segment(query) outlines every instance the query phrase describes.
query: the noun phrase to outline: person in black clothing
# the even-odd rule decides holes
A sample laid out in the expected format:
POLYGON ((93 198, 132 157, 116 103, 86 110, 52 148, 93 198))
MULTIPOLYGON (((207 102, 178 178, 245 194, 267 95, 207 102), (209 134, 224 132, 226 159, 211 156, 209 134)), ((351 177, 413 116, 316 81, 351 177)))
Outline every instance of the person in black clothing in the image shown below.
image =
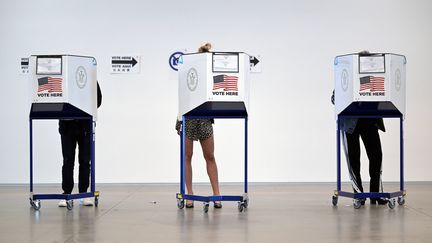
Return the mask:
MULTIPOLYGON (((363 192, 362 182, 360 172, 360 163, 361 165, 360 156, 360 136, 362 140, 369 160, 370 190, 370 192, 382 192, 381 173, 382 175, 382 153, 380 137, 378 130, 385 132, 383 121, 381 118, 359 118, 352 132, 349 130, 344 130, 342 136, 344 141, 345 149, 348 161, 348 166, 350 171, 350 175, 353 183, 353 188, 355 192, 363 192)), ((381 199, 371 199, 371 204, 386 204, 388 201, 381 199)))
MULTIPOLYGON (((381 179, 382 169, 382 151, 380 138, 378 129, 385 132, 384 122, 382 118, 343 118, 338 121, 340 128, 342 131, 342 139, 348 164, 348 167, 354 193, 359 193, 364 192, 362 182, 360 171, 360 166, 361 162, 360 157, 361 153, 360 148, 360 136, 362 140, 369 160, 370 192, 383 192, 381 179)), ((371 198, 371 204, 386 204, 387 200, 379 198, 375 199, 371 198)), ((334 90, 330 101, 335 104, 334 90)), ((359 53, 359 55, 369 55, 369 52, 365 51, 359 53)), ((360 202, 364 206, 364 200, 360 202)))
MULTIPOLYGON (((69 120, 59 120, 59 132, 61 136, 62 153, 63 157, 62 176, 62 188, 64 194, 71 194, 74 186, 74 180, 73 176, 76 146, 78 143, 79 151, 78 157, 79 165, 79 180, 78 185, 79 193, 83 193, 87 192, 89 186, 90 174, 90 139, 93 134, 90 134, 92 123, 85 119, 73 119, 69 120)), ((102 95, 98 82, 97 84, 97 107, 100 107, 102 100, 102 95)), ((93 202, 91 198, 83 198, 83 204, 87 206, 92 206, 93 202)), ((59 207, 66 207, 66 201, 62 199, 59 203, 59 207)))

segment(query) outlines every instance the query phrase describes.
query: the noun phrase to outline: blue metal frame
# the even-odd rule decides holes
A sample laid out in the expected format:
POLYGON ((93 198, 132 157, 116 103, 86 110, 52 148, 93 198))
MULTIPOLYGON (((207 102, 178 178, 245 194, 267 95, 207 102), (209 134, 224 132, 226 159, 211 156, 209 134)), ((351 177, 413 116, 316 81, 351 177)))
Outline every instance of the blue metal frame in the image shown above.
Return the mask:
POLYGON ((33 148, 33 120, 61 119, 63 117, 55 117, 33 118, 30 116, 29 120, 30 134, 30 200, 42 200, 63 199, 68 200, 85 198, 94 197, 99 197, 99 191, 96 191, 95 186, 95 133, 94 129, 96 124, 93 120, 93 117, 68 117, 68 119, 84 119, 89 121, 90 125, 90 164, 91 168, 90 181, 90 192, 73 194, 33 194, 33 148))
POLYGON ((176 193, 176 198, 180 200, 189 200, 205 202, 218 201, 234 201, 243 202, 247 200, 248 186, 248 122, 248 116, 183 116, 182 121, 180 137, 180 193, 176 193), (244 172, 244 195, 240 196, 230 195, 208 196, 204 196, 185 194, 185 138, 186 136, 185 131, 186 119, 245 119, 245 149, 244 154, 245 158, 244 165, 245 165, 244 172))
POLYGON ((337 174, 337 189, 335 192, 335 196, 340 196, 347 197, 355 199, 378 198, 385 198, 389 199, 397 197, 405 196, 406 193, 404 189, 404 156, 403 123, 403 115, 392 115, 384 116, 372 115, 354 116, 350 116, 338 115, 338 120, 336 121, 337 127, 337 174), (341 142, 340 135, 341 131, 339 122, 341 118, 400 118, 400 191, 392 192, 379 192, 355 193, 343 191, 341 189, 341 147, 340 149, 341 142))

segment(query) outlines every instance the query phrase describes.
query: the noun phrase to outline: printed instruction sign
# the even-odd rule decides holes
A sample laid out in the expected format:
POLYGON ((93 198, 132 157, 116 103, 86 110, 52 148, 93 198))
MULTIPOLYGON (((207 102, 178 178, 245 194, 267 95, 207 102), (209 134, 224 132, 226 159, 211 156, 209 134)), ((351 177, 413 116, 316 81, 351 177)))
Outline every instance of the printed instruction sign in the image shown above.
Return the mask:
POLYGON ((213 72, 233 72, 238 73, 239 71, 239 63, 238 54, 236 53, 214 53, 213 56, 213 72))
POLYGON ((253 73, 261 73, 261 56, 259 55, 255 55, 257 56, 250 56, 250 72, 253 73))
POLYGON ((21 67, 20 72, 21 75, 25 75, 29 73, 29 58, 21 58, 20 67, 21 67))
POLYGON ((360 66, 359 69, 359 73, 384 73, 385 71, 385 57, 383 56, 360 56, 359 59, 360 66))
POLYGON ((111 73, 114 74, 127 74, 131 73, 136 74, 140 72, 140 56, 112 56, 111 59, 111 73))

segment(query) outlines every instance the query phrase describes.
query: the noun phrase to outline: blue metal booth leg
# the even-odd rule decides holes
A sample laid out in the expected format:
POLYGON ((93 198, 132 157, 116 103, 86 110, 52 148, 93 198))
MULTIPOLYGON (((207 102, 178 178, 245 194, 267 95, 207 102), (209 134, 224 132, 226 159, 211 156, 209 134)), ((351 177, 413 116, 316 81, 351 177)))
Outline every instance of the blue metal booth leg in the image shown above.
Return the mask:
POLYGON ((337 122, 337 130, 336 128, 337 135, 336 133, 337 141, 337 190, 340 191, 341 189, 341 151, 340 146, 341 142, 340 139, 340 135, 341 135, 339 122, 337 122))
POLYGON ((29 143, 30 149, 30 183, 30 194, 34 193, 33 192, 33 153, 32 138, 33 138, 32 134, 33 128, 32 124, 32 120, 33 119, 29 118, 29 128, 30 144, 29 143))
POLYGON ((181 132, 180 136, 181 138, 181 157, 180 162, 181 160, 180 169, 181 174, 180 177, 181 180, 180 187, 181 185, 180 190, 181 194, 185 194, 185 131, 186 123, 186 119, 183 115, 182 121, 181 128, 180 126, 181 132))
POLYGON ((404 118, 400 117, 400 191, 404 191, 404 138, 403 123, 403 119, 404 118))
POLYGON ((180 193, 176 194, 177 201, 177 205, 179 209, 183 209, 185 205, 185 200, 200 201, 204 203, 203 209, 207 214, 209 207, 209 202, 216 201, 238 201, 238 210, 241 212, 248 207, 248 203, 249 201, 247 193, 248 191, 248 117, 234 117, 237 118, 245 118, 245 138, 244 167, 244 194, 241 196, 221 195, 219 196, 210 196, 190 195, 185 193, 185 143, 186 135, 185 130, 186 126, 186 122, 188 119, 207 118, 234 118, 232 117, 191 117, 183 116, 180 128, 180 193))
POLYGON ((91 118, 89 121, 91 130, 90 131, 90 140, 91 138, 90 145, 90 149, 91 155, 90 153, 91 171, 91 192, 94 192, 95 190, 95 128, 96 124, 91 118))
POLYGON ((244 193, 247 194, 248 192, 248 119, 249 118, 245 117, 245 151, 244 158, 245 156, 244 173, 244 178, 245 176, 244 183, 244 193))

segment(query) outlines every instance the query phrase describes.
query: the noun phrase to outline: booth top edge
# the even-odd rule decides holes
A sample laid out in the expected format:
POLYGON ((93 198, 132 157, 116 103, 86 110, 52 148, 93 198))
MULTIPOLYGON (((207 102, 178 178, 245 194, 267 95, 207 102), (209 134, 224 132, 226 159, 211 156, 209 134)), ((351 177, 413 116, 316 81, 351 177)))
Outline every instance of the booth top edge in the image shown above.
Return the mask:
POLYGON ((201 54, 209 54, 207 53, 214 54, 238 54, 242 53, 247 55, 250 56, 252 56, 245 52, 241 52, 225 51, 211 51, 209 52, 195 52, 182 54, 182 55, 186 55, 201 54))
POLYGON ((338 55, 335 57, 335 62, 337 58, 340 57, 348 56, 352 55, 365 56, 369 56, 386 55, 394 55, 403 57, 405 60, 405 64, 407 60, 406 61, 406 56, 401 54, 392 53, 388 52, 383 52, 381 53, 369 53, 365 54, 361 53, 353 53, 338 55))
POLYGON ((69 56, 78 57, 91 58, 95 59, 95 57, 91 56, 81 55, 65 54, 55 54, 49 55, 46 54, 42 55, 32 55, 30 56, 41 57, 47 57, 45 58, 54 57, 58 57, 69 56))

